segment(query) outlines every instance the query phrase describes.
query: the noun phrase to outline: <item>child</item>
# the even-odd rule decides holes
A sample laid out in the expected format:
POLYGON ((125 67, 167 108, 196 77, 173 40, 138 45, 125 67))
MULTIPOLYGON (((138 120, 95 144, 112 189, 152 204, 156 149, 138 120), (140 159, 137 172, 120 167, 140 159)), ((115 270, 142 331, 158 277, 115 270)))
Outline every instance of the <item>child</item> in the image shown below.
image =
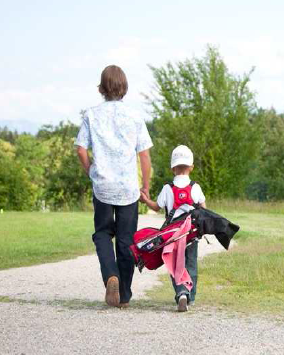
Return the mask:
MULTIPOLYGON (((147 206, 155 211, 159 211, 162 207, 166 209, 166 216, 172 211, 174 219, 181 215, 181 214, 195 208, 191 205, 194 203, 206 209, 205 197, 199 184, 192 182, 189 176, 194 167, 193 162, 193 153, 187 146, 181 145, 173 149, 171 160, 171 168, 175 176, 173 182, 172 187, 169 183, 164 186, 158 197, 157 202, 151 201, 142 190, 140 200, 145 203, 147 206), (183 197, 185 203, 181 204, 183 197), (180 199, 178 204, 176 200, 180 199)), ((176 285, 173 277, 171 277, 173 286, 175 290, 175 297, 178 307, 178 312, 187 311, 189 304, 193 305, 195 300, 197 281, 197 251, 198 243, 195 242, 186 248, 186 268, 193 282, 193 287, 190 293, 184 285, 176 285)))
POLYGON ((100 264, 102 276, 106 289, 105 301, 109 306, 127 307, 132 294, 131 288, 134 266, 128 247, 132 242, 132 236, 137 230, 139 190, 137 168, 137 154, 139 154, 143 184, 142 191, 148 197, 151 166, 149 151, 152 144, 145 122, 138 113, 126 106, 122 100, 127 92, 128 86, 126 77, 121 68, 111 64, 102 71, 99 92, 106 98, 103 103, 86 111, 76 142, 78 155, 83 167, 92 180, 93 186, 93 191, 95 232, 93 238, 100 264), (88 155, 87 149, 92 147, 93 159, 92 165, 88 155), (115 254, 112 240, 115 235, 115 254))

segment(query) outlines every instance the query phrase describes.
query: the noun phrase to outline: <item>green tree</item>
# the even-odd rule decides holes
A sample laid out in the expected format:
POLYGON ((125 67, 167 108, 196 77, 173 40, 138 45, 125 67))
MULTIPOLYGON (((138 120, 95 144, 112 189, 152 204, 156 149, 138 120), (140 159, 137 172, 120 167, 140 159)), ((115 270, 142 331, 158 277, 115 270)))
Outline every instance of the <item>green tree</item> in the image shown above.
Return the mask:
POLYGON ((284 178, 283 180, 284 172, 284 114, 277 114, 273 108, 269 110, 261 109, 258 114, 259 118, 262 122, 262 135, 261 133, 262 141, 260 147, 258 160, 254 167, 252 181, 248 189, 248 193, 249 197, 261 200, 279 200, 284 199, 284 178))
POLYGON ((161 188, 163 183, 172 179, 172 174, 169 167, 171 152, 175 146, 182 144, 188 145, 193 151, 195 158, 195 169, 192 176, 201 184, 207 196, 215 196, 219 197, 243 195, 245 190, 245 179, 252 160, 257 154, 259 131, 258 123, 252 114, 256 108, 253 96, 248 87, 251 72, 240 77, 231 74, 217 50, 209 46, 205 56, 200 59, 196 58, 175 64, 168 63, 165 67, 159 68, 151 67, 155 80, 155 87, 156 93, 151 97, 146 97, 152 108, 153 122, 151 128, 154 142, 153 155, 154 174, 153 187, 156 194, 161 188))
POLYGON ((34 207, 38 208, 41 204, 41 201, 43 198, 45 182, 44 172, 45 170, 45 166, 48 154, 48 149, 46 145, 34 136, 30 134, 19 135, 15 142, 15 158, 19 166, 21 166, 21 169, 25 171, 29 180, 33 187, 34 197, 37 206, 34 207))
POLYGON ((46 184, 45 189, 45 198, 47 203, 55 209, 68 209, 76 207, 83 208, 91 201, 92 193, 92 188, 90 180, 81 167, 78 159, 74 145, 74 141, 79 129, 77 126, 69 122, 65 124, 62 121, 57 127, 49 126, 45 126, 38 132, 38 137, 47 144, 49 152, 46 164, 45 175, 46 184))
POLYGON ((27 171, 23 169, 21 164, 19 164, 15 158, 15 148, 11 144, 0 139, 0 208, 11 210, 30 210, 34 209, 35 203, 35 194, 34 187, 31 183, 27 171))
POLYGON ((6 126, 4 128, 0 128, 0 139, 12 143, 13 145, 15 141, 19 135, 17 131, 15 130, 14 132, 10 131, 6 126))

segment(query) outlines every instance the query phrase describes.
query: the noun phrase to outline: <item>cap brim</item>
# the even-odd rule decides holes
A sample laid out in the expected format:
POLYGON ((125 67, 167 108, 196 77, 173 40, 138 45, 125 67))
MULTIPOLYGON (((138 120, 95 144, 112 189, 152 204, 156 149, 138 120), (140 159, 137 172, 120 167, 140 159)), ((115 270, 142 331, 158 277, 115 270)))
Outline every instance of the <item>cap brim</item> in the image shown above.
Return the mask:
POLYGON ((181 158, 181 159, 176 160, 175 162, 171 163, 171 168, 173 168, 179 165, 193 166, 191 165, 193 165, 193 161, 192 161, 188 159, 181 158))

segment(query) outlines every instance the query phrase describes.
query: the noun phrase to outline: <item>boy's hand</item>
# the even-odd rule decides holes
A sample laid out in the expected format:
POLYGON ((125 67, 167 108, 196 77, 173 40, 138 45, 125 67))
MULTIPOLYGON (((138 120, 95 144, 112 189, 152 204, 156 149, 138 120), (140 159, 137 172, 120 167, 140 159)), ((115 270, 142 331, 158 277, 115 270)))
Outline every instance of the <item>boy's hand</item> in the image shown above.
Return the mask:
POLYGON ((141 202, 146 204, 148 207, 157 212, 160 210, 160 206, 157 203, 157 202, 151 200, 143 190, 142 188, 140 191, 141 195, 140 193, 140 200, 141 202))
POLYGON ((145 192, 142 191, 142 188, 140 191, 140 200, 142 203, 146 203, 146 202, 148 199, 148 197, 145 192))
POLYGON ((142 187, 140 190, 140 192, 142 192, 146 195, 148 199, 150 198, 149 189, 149 188, 142 187))

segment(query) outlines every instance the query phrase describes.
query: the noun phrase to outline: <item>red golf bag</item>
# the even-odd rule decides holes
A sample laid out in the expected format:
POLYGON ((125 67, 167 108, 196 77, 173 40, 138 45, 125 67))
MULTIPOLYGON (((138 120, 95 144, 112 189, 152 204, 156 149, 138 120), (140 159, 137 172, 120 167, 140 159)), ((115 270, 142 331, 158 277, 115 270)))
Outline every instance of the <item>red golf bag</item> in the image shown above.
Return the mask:
POLYGON ((191 181, 189 185, 183 188, 178 188, 171 183, 170 185, 172 189, 174 198, 174 203, 173 208, 167 216, 166 220, 161 229, 150 228, 144 228, 138 231, 134 234, 133 241, 134 243, 130 246, 130 250, 134 258, 135 264, 141 273, 144 266, 151 270, 156 269, 163 265, 162 254, 164 246, 177 240, 184 237, 186 238, 188 244, 189 244, 196 240, 198 235, 197 230, 193 225, 182 235, 175 238, 174 235, 179 230, 190 213, 185 213, 174 221, 172 220, 176 210, 184 204, 195 206, 194 202, 191 196, 191 190, 195 182, 191 181))
POLYGON ((181 238, 186 238, 187 244, 190 244, 198 238, 197 230, 192 224, 190 229, 183 234, 175 238, 174 235, 180 228, 184 224, 185 218, 172 223, 160 229, 150 228, 144 228, 138 231, 134 235, 134 244, 130 245, 130 250, 134 258, 135 264, 141 273, 144 266, 148 269, 152 270, 158 268, 163 265, 162 254, 164 246, 169 245, 167 244, 172 243, 181 238))

